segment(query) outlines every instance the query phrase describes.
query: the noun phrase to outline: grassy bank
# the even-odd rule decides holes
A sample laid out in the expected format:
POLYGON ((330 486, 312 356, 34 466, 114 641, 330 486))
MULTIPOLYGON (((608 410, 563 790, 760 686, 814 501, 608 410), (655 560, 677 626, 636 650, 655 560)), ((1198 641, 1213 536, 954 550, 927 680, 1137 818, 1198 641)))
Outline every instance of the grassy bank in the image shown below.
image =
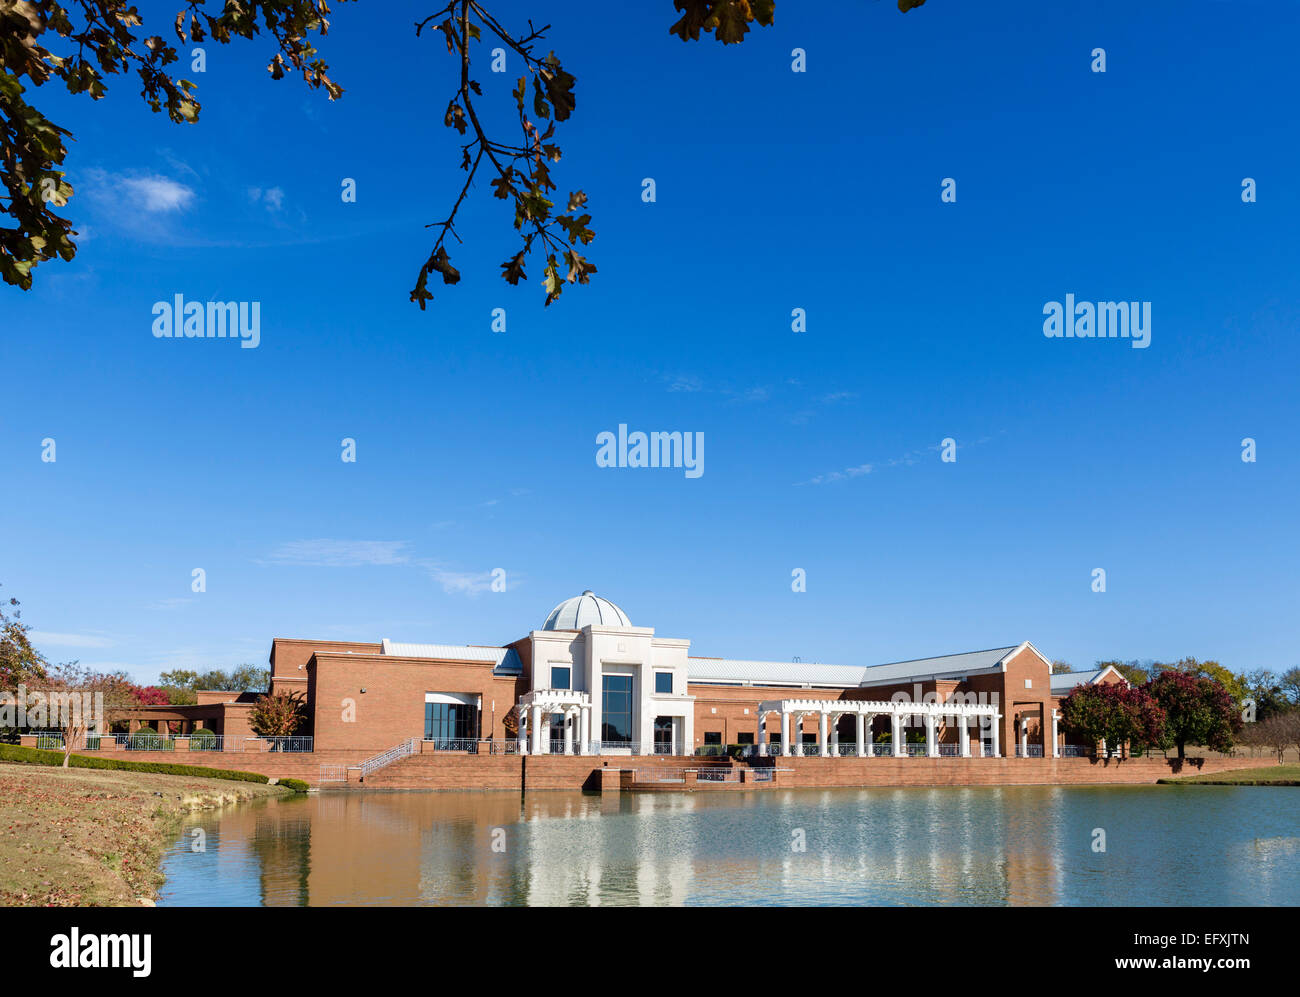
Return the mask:
POLYGON ((1210 774, 1181 777, 1161 778, 1158 783, 1177 785, 1188 784, 1211 785, 1249 785, 1300 786, 1300 764, 1284 764, 1255 768, 1243 769, 1210 774))
POLYGON ((225 806, 247 800, 290 794, 290 790, 261 783, 152 772, 75 768, 67 770, 42 765, 0 763, 0 905, 115 906, 151 903, 162 880, 159 865, 163 852, 178 830, 182 816, 193 810, 225 806))

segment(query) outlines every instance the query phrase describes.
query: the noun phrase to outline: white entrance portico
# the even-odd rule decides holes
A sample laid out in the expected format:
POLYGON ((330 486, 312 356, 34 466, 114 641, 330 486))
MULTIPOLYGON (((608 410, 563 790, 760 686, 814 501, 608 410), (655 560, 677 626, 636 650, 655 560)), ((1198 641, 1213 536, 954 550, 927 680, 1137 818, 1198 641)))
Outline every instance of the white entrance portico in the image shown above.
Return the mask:
MULTIPOLYGON (((780 754, 785 757, 809 753, 805 749, 814 746, 792 745, 790 736, 791 716, 797 723, 807 714, 816 713, 820 715, 819 739, 815 752, 821 756, 848 754, 839 743, 838 724, 842 716, 853 715, 856 723, 856 742, 854 754, 858 757, 876 757, 869 734, 876 716, 889 716, 891 727, 889 754, 896 758, 915 753, 923 746, 904 744, 904 728, 912 718, 922 719, 925 728, 924 757, 939 757, 942 753, 938 729, 941 722, 957 730, 957 744, 949 746, 961 757, 972 757, 970 727, 992 727, 992 756, 1000 756, 997 706, 993 704, 836 700, 786 699, 761 702, 757 708, 758 722, 757 754, 768 756, 767 718, 770 714, 779 713, 781 735, 780 754)), ((981 756, 985 756, 982 739, 977 739, 981 756)))
POLYGON ((592 705, 590 696, 584 692, 569 690, 539 689, 523 694, 518 703, 518 754, 553 754, 550 733, 550 718, 558 713, 563 719, 562 753, 586 755, 590 737, 592 705))

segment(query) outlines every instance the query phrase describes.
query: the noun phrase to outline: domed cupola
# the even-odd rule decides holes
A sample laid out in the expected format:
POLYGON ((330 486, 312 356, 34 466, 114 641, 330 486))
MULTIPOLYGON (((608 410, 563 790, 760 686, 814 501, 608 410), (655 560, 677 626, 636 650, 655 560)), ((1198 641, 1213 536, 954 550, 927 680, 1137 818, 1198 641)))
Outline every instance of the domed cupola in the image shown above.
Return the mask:
POLYGON ((541 629, 546 630, 580 630, 589 625, 627 627, 632 627, 629 617, 616 604, 595 595, 589 589, 578 596, 565 600, 551 611, 541 629))

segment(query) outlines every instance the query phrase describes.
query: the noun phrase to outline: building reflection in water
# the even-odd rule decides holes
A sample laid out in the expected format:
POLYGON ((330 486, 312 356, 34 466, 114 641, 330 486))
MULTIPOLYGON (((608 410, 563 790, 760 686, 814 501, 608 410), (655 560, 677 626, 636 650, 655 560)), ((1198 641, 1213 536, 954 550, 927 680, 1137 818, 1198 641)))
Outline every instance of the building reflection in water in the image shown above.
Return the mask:
POLYGON ((1297 805, 1289 799, 1264 832, 1247 830, 1233 808, 1245 806, 1239 798, 1218 797, 1222 813, 1198 804, 1200 840, 1188 838, 1187 796, 1152 787, 1008 787, 775 791, 756 793, 626 794, 532 793, 329 793, 242 807, 207 817, 208 855, 189 855, 183 838, 167 857, 164 904, 559 905, 1012 905, 1148 903, 1293 902, 1297 883, 1297 805), (1108 852, 1091 850, 1091 829, 1107 828, 1108 852), (1186 859, 1194 855, 1202 872, 1186 875, 1186 859), (1232 877, 1253 885, 1253 891, 1232 887, 1232 877))

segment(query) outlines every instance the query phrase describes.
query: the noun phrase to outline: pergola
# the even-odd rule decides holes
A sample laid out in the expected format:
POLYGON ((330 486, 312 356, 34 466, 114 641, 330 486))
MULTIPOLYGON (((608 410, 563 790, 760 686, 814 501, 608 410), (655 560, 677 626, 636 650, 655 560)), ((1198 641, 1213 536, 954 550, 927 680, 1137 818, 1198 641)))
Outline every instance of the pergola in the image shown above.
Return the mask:
MULTIPOLYGON (((983 726, 986 720, 992 729, 992 757, 1000 756, 998 713, 996 705, 963 703, 927 703, 880 701, 787 699, 761 702, 758 707, 758 755, 768 755, 767 716, 773 712, 781 715, 781 755, 791 756, 791 717, 799 724, 805 715, 816 713, 820 716, 819 753, 822 757, 839 754, 838 722, 844 715, 856 716, 856 757, 876 757, 867 733, 876 716, 889 716, 891 720, 891 745, 893 758, 905 755, 903 728, 908 717, 923 717, 926 731, 926 755, 931 758, 940 756, 936 727, 940 720, 951 719, 957 726, 960 757, 971 757, 970 739, 967 732, 973 720, 983 726)), ((985 755, 982 737, 979 741, 980 758, 985 755)))
POLYGON ((563 754, 574 754, 574 724, 569 721, 576 717, 579 734, 576 754, 589 754, 592 707, 590 695, 580 691, 547 689, 528 692, 521 697, 518 704, 518 753, 550 754, 549 717, 557 713, 565 716, 563 754))

